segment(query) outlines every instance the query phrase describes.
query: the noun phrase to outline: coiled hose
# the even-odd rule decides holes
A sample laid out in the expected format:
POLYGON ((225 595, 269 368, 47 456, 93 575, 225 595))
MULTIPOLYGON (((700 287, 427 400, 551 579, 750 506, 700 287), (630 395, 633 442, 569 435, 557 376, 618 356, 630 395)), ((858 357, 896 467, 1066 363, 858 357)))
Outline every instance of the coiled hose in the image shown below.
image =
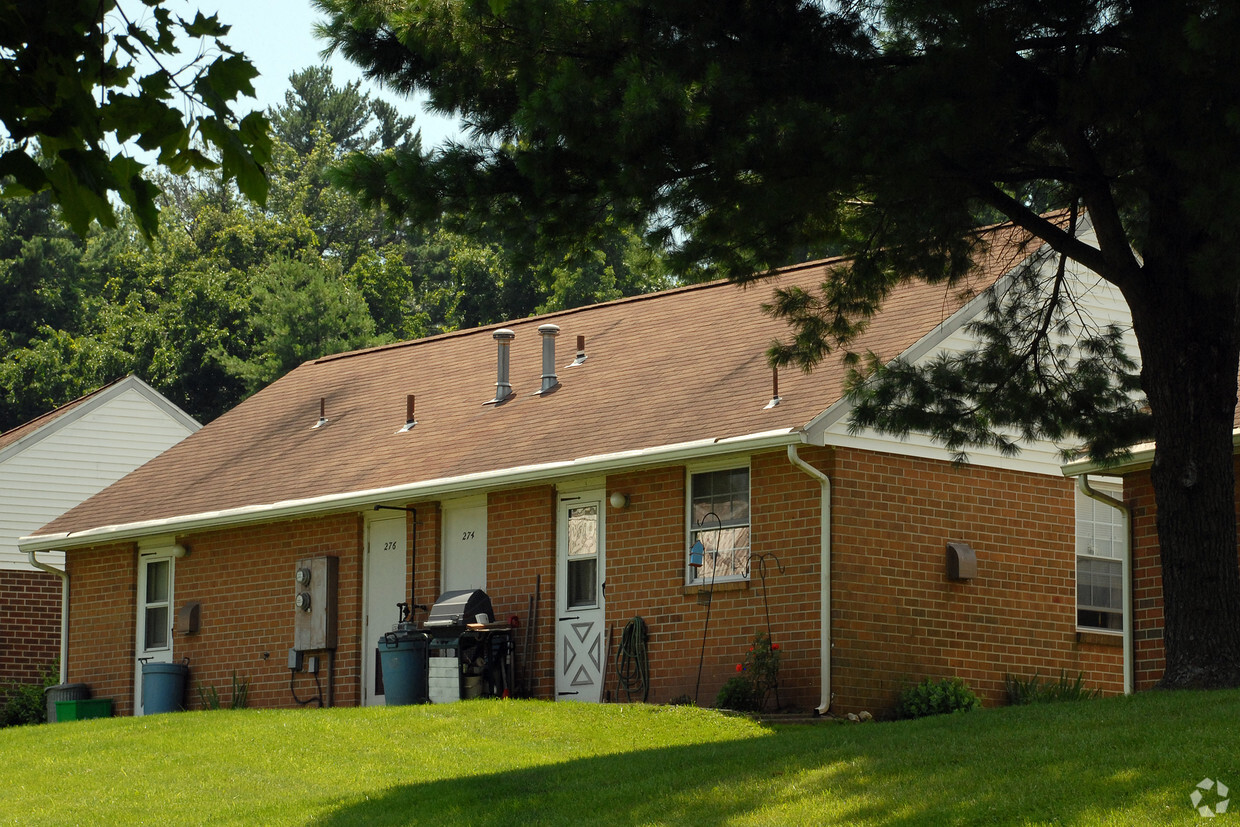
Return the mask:
POLYGON ((634 616, 626 625, 623 631, 618 653, 617 670, 619 689, 623 690, 631 702, 640 691, 642 703, 646 701, 649 693, 649 670, 647 648, 648 630, 644 620, 639 616, 634 616))

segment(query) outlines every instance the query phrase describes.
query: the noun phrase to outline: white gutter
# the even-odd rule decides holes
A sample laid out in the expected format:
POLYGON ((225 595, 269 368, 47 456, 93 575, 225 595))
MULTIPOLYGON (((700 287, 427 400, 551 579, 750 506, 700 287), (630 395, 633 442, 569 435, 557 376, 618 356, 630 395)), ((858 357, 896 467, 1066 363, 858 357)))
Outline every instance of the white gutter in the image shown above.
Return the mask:
POLYGON ((1123 658, 1123 691, 1126 696, 1134 692, 1134 673, 1132 589, 1132 573, 1131 511, 1123 502, 1094 489, 1090 486, 1087 474, 1080 474, 1077 478, 1077 487, 1085 496, 1120 511, 1123 516, 1124 528, 1122 533, 1124 545, 1122 559, 1123 658))
POLYGON ((28 550, 28 562, 36 568, 58 576, 62 582, 61 630, 60 635, 59 684, 67 684, 67 653, 69 606, 69 574, 65 571, 41 562, 36 559, 34 550, 28 550))
POLYGON ((350 492, 92 528, 83 531, 36 535, 19 538, 17 547, 26 552, 58 550, 95 544, 132 540, 154 534, 181 534, 331 512, 368 508, 377 502, 437 497, 486 487, 509 486, 558 478, 604 473, 612 470, 738 452, 749 452, 781 447, 800 442, 804 439, 800 429, 780 429, 737 437, 708 439, 586 457, 563 461, 495 470, 381 488, 350 492))
POLYGON ((831 685, 831 650, 833 646, 831 624, 831 481, 829 477, 800 458, 796 444, 788 444, 787 451, 789 462, 820 482, 821 493, 820 524, 820 669, 821 694, 820 703, 815 709, 816 714, 823 715, 829 710, 833 696, 831 685))

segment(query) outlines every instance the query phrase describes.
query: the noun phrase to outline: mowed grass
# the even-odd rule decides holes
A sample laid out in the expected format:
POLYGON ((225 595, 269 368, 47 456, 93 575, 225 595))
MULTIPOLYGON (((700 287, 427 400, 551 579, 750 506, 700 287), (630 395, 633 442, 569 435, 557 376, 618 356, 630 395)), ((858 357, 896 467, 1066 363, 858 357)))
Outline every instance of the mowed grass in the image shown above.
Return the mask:
POLYGON ((1200 824, 1189 795, 1206 776, 1240 788, 1240 692, 1156 693, 1106 700, 987 710, 910 722, 768 726, 747 719, 689 707, 594 705, 505 700, 422 707, 280 711, 215 711, 78 722, 0 730, 0 824, 460 824, 464 825, 703 824, 1200 824))

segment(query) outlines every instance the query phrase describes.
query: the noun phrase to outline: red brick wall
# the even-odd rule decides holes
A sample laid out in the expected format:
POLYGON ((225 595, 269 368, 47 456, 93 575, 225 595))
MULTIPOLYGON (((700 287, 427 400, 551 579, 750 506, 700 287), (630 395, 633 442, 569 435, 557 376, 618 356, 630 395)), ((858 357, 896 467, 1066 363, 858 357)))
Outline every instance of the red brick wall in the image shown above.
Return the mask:
MULTIPOLYGON (((926 677, 961 676, 991 704, 1002 702, 1003 674, 1057 676, 1084 671, 1089 684, 1114 693, 1122 689, 1120 648, 1078 638, 1075 629, 1074 501, 1071 481, 875 453, 802 447, 801 456, 833 477, 833 712, 889 709, 903 683, 926 677), (965 540, 978 552, 979 576, 970 583, 949 582, 945 574, 945 544, 965 540)), ((684 585, 686 470, 678 465, 610 475, 604 489, 629 495, 626 509, 606 508, 606 605, 611 644, 606 691, 616 699, 615 653, 624 625, 639 614, 650 628, 650 701, 665 702, 687 694, 710 706, 770 613, 771 632, 783 655, 779 701, 787 708, 809 709, 820 702, 820 485, 791 464, 783 450, 750 457, 753 566, 749 582, 717 584, 708 611, 701 590, 684 585), (766 560, 764 589, 758 560, 766 560)), ((200 633, 174 636, 175 658, 190 657, 193 706, 198 683, 216 687, 227 701, 233 670, 250 681, 250 704, 263 707, 293 707, 286 662, 293 635, 294 561, 323 554, 340 557, 339 627, 334 689, 338 706, 358 703, 361 661, 374 644, 360 641, 363 515, 344 514, 179 537, 191 552, 176 562, 174 609, 194 599, 202 604, 200 633)), ((488 496, 488 589, 497 619, 517 615, 528 628, 530 598, 541 580, 537 630, 526 661, 524 627, 515 634, 518 677, 528 668, 536 697, 554 697, 556 488, 540 485, 493 492, 488 496)), ((115 698, 120 715, 132 712, 136 550, 128 545, 70 553, 73 624, 70 645, 70 680, 93 684, 97 696, 115 698)), ((410 526, 415 602, 431 603, 439 595, 443 514, 437 502, 420 502, 410 526)), ((303 698, 313 693, 313 681, 302 674, 296 688, 303 698)))
POLYGON ((0 570, 0 696, 4 692, 3 687, 12 683, 40 683, 48 669, 54 666, 59 653, 62 582, 58 576, 42 571, 22 571, 0 570))
POLYGON ((135 658, 137 553, 134 544, 117 544, 68 552, 66 565, 70 576, 70 614, 67 664, 69 682, 89 684, 94 698, 112 698, 115 715, 128 715, 133 713, 133 687, 136 664, 135 658))
POLYGON ((961 676, 989 704, 1003 703, 1003 675, 1057 677, 1063 669, 1071 679, 1083 671, 1087 685, 1111 693, 1122 692, 1122 651, 1117 640, 1091 636, 1079 642, 1076 630, 1073 484, 1070 480, 839 448, 836 455, 833 504, 834 712, 891 707, 902 685, 928 677, 961 676), (945 574, 945 546, 950 540, 967 542, 977 553, 978 577, 969 582, 950 581, 945 574))
MULTIPOLYGON (((173 631, 173 660, 189 657, 190 683, 187 698, 190 708, 200 707, 198 687, 215 687, 225 705, 232 699, 232 674, 248 680, 250 707, 296 707, 289 689, 288 650, 293 646, 295 562, 313 556, 339 557, 337 648, 332 688, 336 705, 356 705, 360 690, 361 517, 354 513, 218 531, 177 538, 190 552, 174 563, 174 612, 192 600, 201 603, 199 632, 188 635, 173 631)), ((95 697, 112 697, 117 714, 132 714, 136 610, 136 553, 131 546, 69 553, 71 582, 70 681, 92 684, 95 697)), ((316 695, 313 677, 298 675, 295 691, 303 699, 316 695)), ((319 672, 325 697, 330 689, 326 658, 319 672)))

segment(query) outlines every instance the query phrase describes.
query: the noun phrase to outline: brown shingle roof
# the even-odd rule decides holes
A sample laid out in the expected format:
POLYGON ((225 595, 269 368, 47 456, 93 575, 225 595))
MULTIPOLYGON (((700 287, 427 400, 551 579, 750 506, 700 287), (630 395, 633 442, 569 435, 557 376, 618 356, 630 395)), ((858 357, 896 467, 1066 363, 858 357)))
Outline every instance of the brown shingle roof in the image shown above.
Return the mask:
MULTIPOLYGON (((837 260, 786 268, 771 280, 743 289, 722 281, 310 361, 304 364, 154 460, 40 530, 38 534, 56 534, 382 488, 707 439, 720 439, 801 427, 841 398, 846 368, 830 357, 811 374, 785 370, 780 377, 781 405, 764 410, 771 395, 771 371, 764 352, 788 328, 760 311, 775 285, 817 285, 831 268, 847 265, 837 260), (496 347, 491 334, 502 326, 516 332, 511 351, 512 398, 503 405, 484 405, 495 393, 496 347), (557 363, 561 387, 544 397, 536 397, 541 373, 539 324, 559 324, 557 363), (416 428, 402 435, 407 394, 416 394, 416 428), (577 334, 586 336, 587 362, 570 369, 577 334), (329 425, 314 430, 323 397, 329 425)), ((961 307, 963 290, 981 291, 1033 249, 1016 247, 1023 235, 1001 228, 980 271, 968 285, 934 286, 919 282, 900 286, 855 345, 889 359, 899 354, 961 307)))

